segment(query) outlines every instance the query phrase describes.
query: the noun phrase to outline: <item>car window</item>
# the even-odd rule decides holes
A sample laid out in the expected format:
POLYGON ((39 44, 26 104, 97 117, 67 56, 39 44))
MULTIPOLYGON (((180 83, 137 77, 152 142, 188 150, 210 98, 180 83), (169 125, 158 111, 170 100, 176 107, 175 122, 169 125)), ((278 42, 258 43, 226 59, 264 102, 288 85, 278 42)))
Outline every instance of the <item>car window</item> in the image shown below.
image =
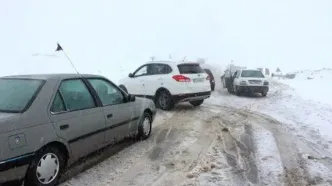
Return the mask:
POLYGON ((44 81, 40 80, 28 79, 8 79, 2 78, 4 79, 0 79, 0 112, 21 112, 29 106, 37 95, 38 92, 43 84, 44 81))
POLYGON ((233 77, 237 77, 237 75, 238 71, 236 71, 233 76, 233 77))
POLYGON ((92 96, 83 81, 79 79, 76 79, 72 80, 66 80, 61 83, 59 90, 63 98, 63 100, 68 111, 80 110, 85 109, 92 108, 96 106, 92 96))
POLYGON ((134 76, 141 76, 149 74, 146 72, 148 72, 147 69, 147 65, 140 67, 140 69, 137 69, 139 70, 135 72, 134 76))
POLYGON ((54 100, 51 107, 51 112, 55 112, 54 113, 66 111, 65 105, 61 96, 60 95, 59 91, 58 91, 55 96, 54 100))
POLYGON ((264 78, 264 76, 262 72, 258 70, 243 70, 241 76, 242 77, 251 77, 260 78, 264 78))
POLYGON ((191 74, 204 73, 204 71, 200 66, 199 64, 181 64, 179 65, 178 66, 178 67, 180 74, 191 74))
POLYGON ((87 79, 96 91, 101 101, 104 106, 108 105, 112 105, 119 104, 123 103, 124 99, 124 97, 121 91, 113 85, 110 83, 102 79, 87 79))
POLYGON ((239 78, 240 76, 240 71, 237 71, 237 73, 236 77, 239 78))
POLYGON ((152 64, 151 67, 151 74, 168 74, 172 72, 172 70, 170 66, 165 64, 152 64))

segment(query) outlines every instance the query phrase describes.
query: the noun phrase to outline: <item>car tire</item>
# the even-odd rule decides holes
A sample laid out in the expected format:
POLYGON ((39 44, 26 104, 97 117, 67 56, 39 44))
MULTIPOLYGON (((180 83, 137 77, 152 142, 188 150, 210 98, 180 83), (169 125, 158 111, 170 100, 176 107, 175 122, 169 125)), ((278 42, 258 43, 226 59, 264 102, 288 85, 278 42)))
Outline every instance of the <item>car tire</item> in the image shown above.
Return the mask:
POLYGON ((194 101, 189 101, 190 104, 195 107, 200 106, 202 103, 203 105, 204 100, 198 100, 194 101))
POLYGON ((235 86, 234 91, 237 96, 240 96, 241 94, 240 90, 239 92, 239 87, 237 86, 235 86))
POLYGON ((31 162, 27 171, 26 177, 24 183, 24 185, 29 186, 53 186, 57 185, 60 178, 64 170, 65 166, 65 160, 66 162, 65 156, 61 153, 59 149, 55 147, 50 146, 42 149, 38 152, 32 162, 31 162), (49 166, 46 167, 48 167, 46 171, 44 171, 44 177, 42 172, 43 172, 42 168, 45 163, 49 166), (54 170, 51 171, 50 165, 52 165, 54 170), (39 173, 38 168, 41 168, 40 172, 39 173), (52 172, 54 172, 54 175, 52 175, 52 172), (47 180, 44 179, 46 178, 47 180))
POLYGON ((151 134, 152 126, 152 116, 148 112, 144 112, 139 122, 137 138, 139 140, 144 140, 149 138, 151 134))
POLYGON ((215 89, 215 85, 211 85, 211 91, 214 91, 215 89))
POLYGON ((267 96, 267 92, 263 92, 261 93, 263 97, 266 97, 267 96))
POLYGON ((156 97, 155 102, 156 106, 162 110, 167 110, 165 111, 171 110, 174 106, 174 102, 171 95, 168 91, 163 90, 159 92, 156 97))
POLYGON ((119 89, 120 88, 127 93, 128 93, 128 91, 124 85, 119 85, 119 89))

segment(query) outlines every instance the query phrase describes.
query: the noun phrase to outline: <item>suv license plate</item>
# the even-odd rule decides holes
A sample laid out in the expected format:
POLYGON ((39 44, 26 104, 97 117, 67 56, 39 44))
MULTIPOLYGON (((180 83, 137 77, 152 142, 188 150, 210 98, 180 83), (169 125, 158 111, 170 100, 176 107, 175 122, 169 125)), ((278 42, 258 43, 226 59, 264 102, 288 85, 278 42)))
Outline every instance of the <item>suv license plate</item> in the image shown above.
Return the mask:
POLYGON ((204 81, 204 78, 199 78, 201 79, 193 79, 193 82, 196 83, 200 83, 204 81))

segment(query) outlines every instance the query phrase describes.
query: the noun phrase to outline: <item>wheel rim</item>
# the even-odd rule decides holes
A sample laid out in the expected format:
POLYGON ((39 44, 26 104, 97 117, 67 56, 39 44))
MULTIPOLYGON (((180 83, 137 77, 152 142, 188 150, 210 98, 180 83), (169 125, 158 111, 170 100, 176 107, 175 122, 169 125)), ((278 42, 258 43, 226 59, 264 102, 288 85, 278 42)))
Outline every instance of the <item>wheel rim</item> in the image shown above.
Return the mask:
POLYGON ((167 105, 169 100, 168 99, 167 95, 163 94, 161 94, 159 98, 159 104, 161 108, 166 108, 167 105))
POLYGON ((51 153, 47 153, 40 159, 37 165, 36 174, 36 176, 39 182, 43 184, 48 184, 52 182, 57 176, 59 172, 59 160, 57 156, 55 154, 51 153))
POLYGON ((145 117, 143 123, 143 131, 145 135, 148 135, 150 132, 151 126, 151 122, 149 118, 147 117, 145 117))

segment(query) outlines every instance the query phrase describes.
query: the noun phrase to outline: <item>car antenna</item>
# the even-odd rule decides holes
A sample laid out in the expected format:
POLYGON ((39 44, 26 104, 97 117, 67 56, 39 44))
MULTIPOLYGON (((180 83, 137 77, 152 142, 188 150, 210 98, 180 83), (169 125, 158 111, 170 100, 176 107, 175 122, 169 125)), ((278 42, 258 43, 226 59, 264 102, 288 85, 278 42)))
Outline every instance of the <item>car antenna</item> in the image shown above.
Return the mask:
POLYGON ((79 74, 80 74, 76 68, 73 63, 70 59, 66 53, 63 49, 63 48, 59 43, 58 41, 57 46, 57 47, 55 51, 62 51, 66 57, 66 58, 70 63, 78 75, 79 74))

